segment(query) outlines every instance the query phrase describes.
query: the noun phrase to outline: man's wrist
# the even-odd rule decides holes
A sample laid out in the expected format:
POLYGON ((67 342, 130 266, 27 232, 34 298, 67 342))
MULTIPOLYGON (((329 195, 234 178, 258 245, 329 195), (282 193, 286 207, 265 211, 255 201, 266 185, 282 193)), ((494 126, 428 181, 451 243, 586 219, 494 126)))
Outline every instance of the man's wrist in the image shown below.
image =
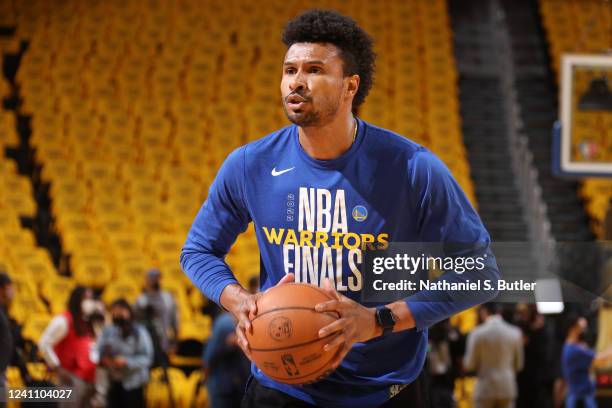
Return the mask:
POLYGON ((398 301, 385 305, 390 309, 391 309, 396 319, 396 323, 394 328, 394 332, 415 328, 416 324, 414 317, 410 309, 405 301, 398 301))
POLYGON ((220 297, 220 303, 223 308, 227 311, 234 315, 235 315, 236 308, 240 305, 244 297, 251 294, 247 291, 240 285, 236 283, 231 283, 226 286, 223 290, 220 297))
MULTIPOLYGON (((415 322, 410 310, 404 302, 396 302, 385 305, 385 307, 391 310, 395 323, 392 331, 395 332, 408 329, 411 329, 415 327, 415 322)), ((373 338, 382 336, 384 332, 384 328, 379 324, 377 316, 377 308, 367 308, 371 314, 371 318, 374 323, 373 338)))
POLYGON ((383 329, 378 323, 376 315, 376 308, 368 308, 369 312, 370 312, 374 327, 373 334, 372 338, 376 338, 381 336, 383 333, 383 329))

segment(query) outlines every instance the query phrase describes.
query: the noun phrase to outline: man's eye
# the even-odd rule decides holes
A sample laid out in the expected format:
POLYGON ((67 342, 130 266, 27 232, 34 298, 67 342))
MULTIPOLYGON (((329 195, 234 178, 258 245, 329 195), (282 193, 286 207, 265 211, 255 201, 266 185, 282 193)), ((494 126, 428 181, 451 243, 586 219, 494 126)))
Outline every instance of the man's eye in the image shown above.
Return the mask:
POLYGON ((321 69, 317 67, 312 67, 310 70, 311 73, 320 73, 321 71, 321 69))
POLYGON ((293 68, 288 68, 284 71, 288 74, 293 74, 295 73, 295 69, 293 68))

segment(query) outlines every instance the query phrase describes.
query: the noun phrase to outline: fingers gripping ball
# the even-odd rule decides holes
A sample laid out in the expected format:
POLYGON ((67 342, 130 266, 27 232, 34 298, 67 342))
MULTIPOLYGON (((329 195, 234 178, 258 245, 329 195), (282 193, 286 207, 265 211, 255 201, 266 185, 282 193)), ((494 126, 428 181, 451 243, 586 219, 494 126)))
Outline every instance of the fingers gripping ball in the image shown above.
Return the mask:
POLYGON ((338 346, 324 352, 323 346, 332 340, 336 333, 323 338, 318 338, 318 330, 340 318, 336 312, 316 312, 314 308, 316 304, 330 300, 329 295, 314 286, 297 283, 288 283, 268 289, 257 301, 257 315, 251 320, 252 334, 247 330, 247 338, 251 352, 252 359, 259 369, 272 379, 289 384, 302 384, 314 382, 328 374, 331 370, 330 364, 338 350, 338 346))

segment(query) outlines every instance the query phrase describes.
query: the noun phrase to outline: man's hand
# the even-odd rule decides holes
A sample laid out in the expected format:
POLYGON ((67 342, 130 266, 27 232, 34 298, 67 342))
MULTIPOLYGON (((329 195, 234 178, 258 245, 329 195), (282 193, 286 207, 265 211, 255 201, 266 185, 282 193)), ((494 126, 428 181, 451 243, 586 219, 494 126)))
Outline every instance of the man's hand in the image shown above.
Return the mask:
POLYGON ((127 361, 125 357, 121 356, 118 356, 113 359, 114 368, 120 369, 124 368, 127 364, 127 361))
POLYGON ((316 305, 315 310, 319 312, 334 311, 340 314, 340 319, 320 329, 318 334, 320 339, 335 333, 339 333, 327 344, 323 346, 325 351, 341 346, 331 364, 332 370, 335 370, 349 351, 354 343, 367 341, 382 334, 382 329, 376 324, 375 309, 366 307, 338 293, 333 287, 328 279, 326 279, 323 290, 331 296, 334 300, 327 301, 316 305))
MULTIPOLYGON (((220 298, 222 306, 231 313, 237 321, 236 330, 237 343, 241 348, 247 357, 252 360, 249 345, 246 336, 247 330, 252 333, 251 318, 255 316, 257 312, 257 306, 256 301, 262 294, 262 292, 251 294, 240 286, 235 284, 226 286, 220 298)), ((294 282, 294 274, 286 274, 277 284, 277 286, 282 284, 294 282)))
POLYGON ((226 345, 230 347, 234 347, 238 345, 238 340, 237 336, 235 332, 231 332, 226 338, 225 341, 226 345))

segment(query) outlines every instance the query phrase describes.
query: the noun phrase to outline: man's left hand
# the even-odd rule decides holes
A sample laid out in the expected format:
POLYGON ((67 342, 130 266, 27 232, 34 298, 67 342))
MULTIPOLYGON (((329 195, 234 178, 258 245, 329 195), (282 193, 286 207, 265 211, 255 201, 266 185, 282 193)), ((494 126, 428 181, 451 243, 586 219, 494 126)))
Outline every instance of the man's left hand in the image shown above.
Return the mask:
POLYGON ((336 337, 323 347, 325 351, 341 346, 331 364, 332 371, 336 369, 349 351, 354 343, 359 342, 364 342, 381 335, 382 331, 376 322, 375 309, 366 307, 338 293, 327 278, 322 289, 331 296, 333 300, 320 303, 315 306, 316 312, 323 312, 334 311, 341 315, 339 319, 319 330, 319 338, 323 338, 337 332, 336 337))

